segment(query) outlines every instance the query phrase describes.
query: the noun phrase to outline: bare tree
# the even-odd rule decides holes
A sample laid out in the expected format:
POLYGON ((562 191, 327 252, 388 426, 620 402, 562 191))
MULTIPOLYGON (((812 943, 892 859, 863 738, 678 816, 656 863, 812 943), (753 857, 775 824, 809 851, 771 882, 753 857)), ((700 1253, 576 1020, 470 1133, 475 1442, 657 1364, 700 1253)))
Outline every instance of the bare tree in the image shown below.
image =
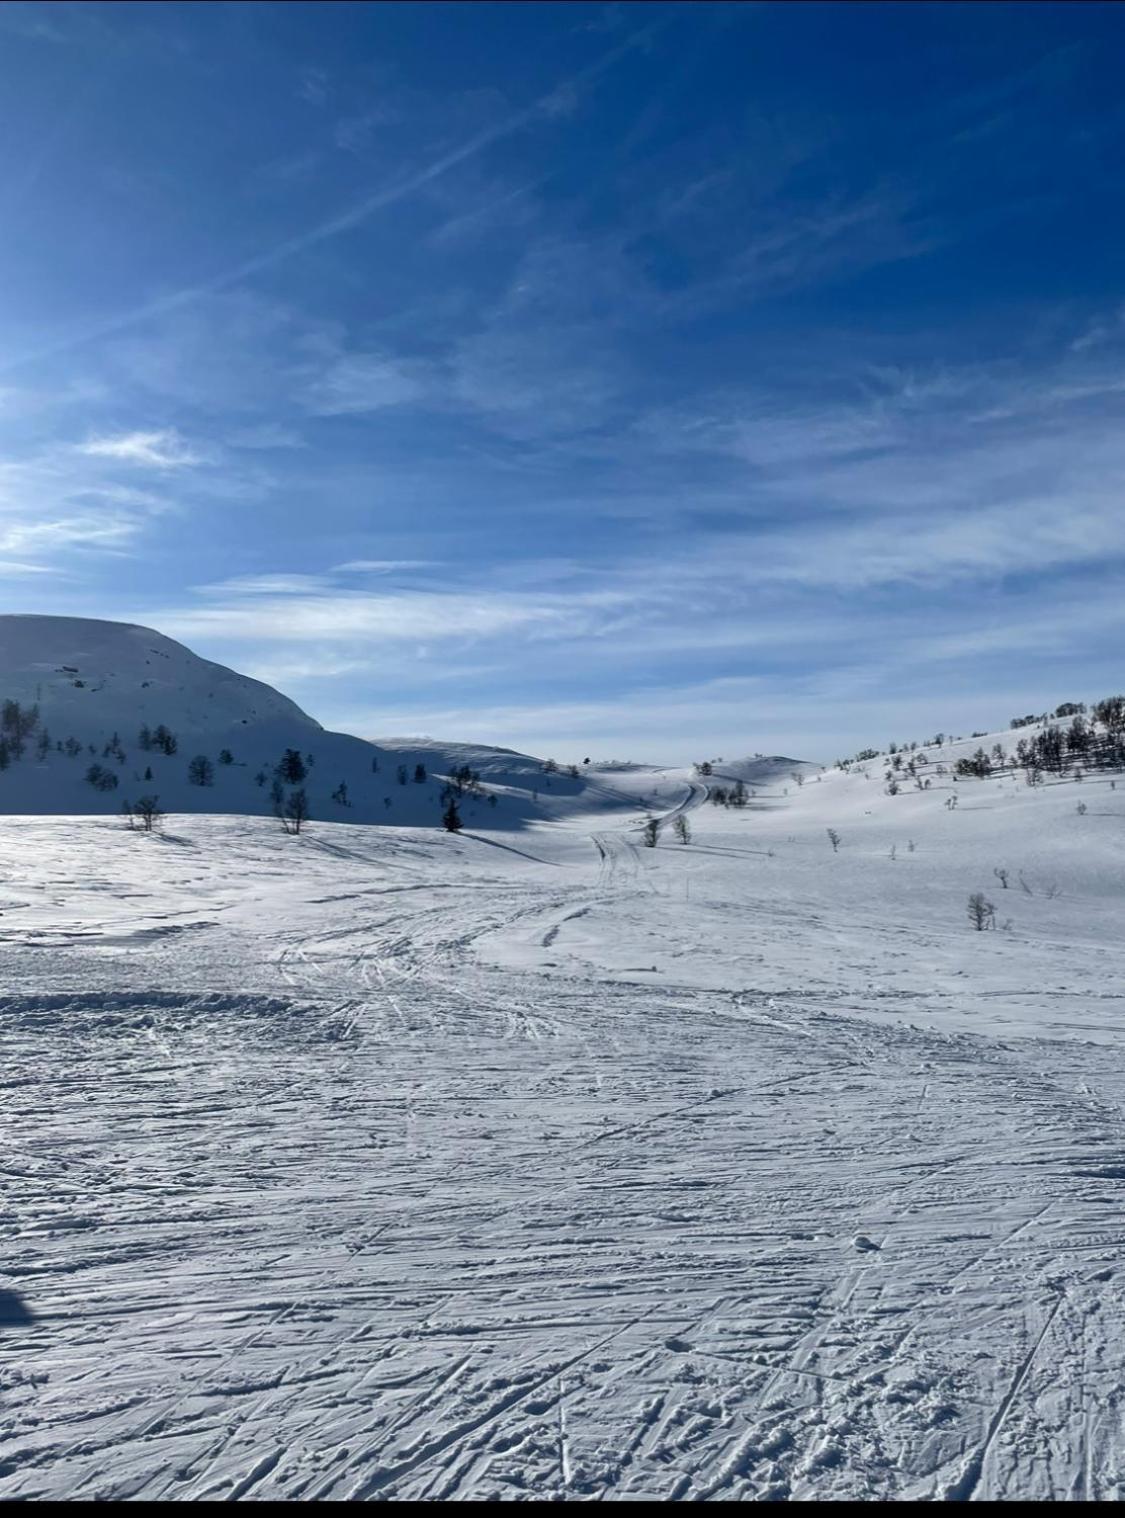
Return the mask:
POLYGON ((977 931, 983 931, 993 927, 995 918, 995 908, 984 896, 980 891, 970 896, 967 910, 970 921, 977 931))
POLYGON ((299 834, 303 823, 308 819, 309 813, 306 790, 302 787, 291 791, 285 805, 283 817, 283 825, 288 833, 299 834))
POLYGON ((993 869, 993 874, 1000 882, 1003 889, 1008 889, 1009 872, 1008 869, 999 867, 993 869))
POLYGON ((135 812, 142 825, 143 831, 151 832, 160 820, 163 814, 158 805, 158 797, 150 795, 144 795, 139 798, 135 807, 135 812))
POLYGON ((833 828, 829 827, 826 831, 834 852, 837 852, 841 839, 839 833, 833 828))
POLYGON ((653 848, 657 846, 660 824, 657 818, 648 818, 644 825, 643 834, 643 842, 646 847, 653 848))
POLYGON ((675 818, 673 826, 676 835, 680 843, 685 845, 691 842, 691 831, 689 822, 686 816, 681 813, 675 818))

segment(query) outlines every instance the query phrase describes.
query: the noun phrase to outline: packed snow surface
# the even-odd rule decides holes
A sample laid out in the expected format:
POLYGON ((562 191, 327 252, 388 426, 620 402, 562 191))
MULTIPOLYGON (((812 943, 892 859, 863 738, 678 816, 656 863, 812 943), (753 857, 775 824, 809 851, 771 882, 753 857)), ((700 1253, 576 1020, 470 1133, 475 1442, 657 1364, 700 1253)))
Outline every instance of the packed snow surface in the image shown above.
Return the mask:
POLYGON ((106 817, 7 817, 0 832, 0 996, 5 1126, 0 1162, 0 1497, 7 1499, 1117 1499, 1125 1489, 1120 1363, 1125 1320, 1125 791, 1104 774, 1031 789, 1010 778, 951 782, 887 797, 880 776, 749 761, 733 769, 754 792, 743 811, 707 805, 708 779, 621 766, 590 777, 587 804, 515 831, 395 829, 315 821, 297 838, 266 817, 172 816, 151 836, 106 817), (997 931, 973 932, 965 902, 977 890, 996 903, 997 931), (645 810, 666 816, 656 849, 641 846, 645 810), (595 811, 598 784, 633 803, 595 811), (675 814, 687 816, 693 841, 676 841, 675 814))

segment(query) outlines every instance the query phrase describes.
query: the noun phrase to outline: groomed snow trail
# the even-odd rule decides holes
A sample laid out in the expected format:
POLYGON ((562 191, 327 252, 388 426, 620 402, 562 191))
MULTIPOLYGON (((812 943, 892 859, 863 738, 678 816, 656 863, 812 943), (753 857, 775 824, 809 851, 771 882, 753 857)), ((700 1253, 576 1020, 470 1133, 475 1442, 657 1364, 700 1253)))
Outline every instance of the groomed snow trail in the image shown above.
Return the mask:
MULTIPOLYGON (((5 1131, 0 1169, 0 1220, 6 1235, 0 1298, 0 1497, 11 1499, 671 1499, 1120 1498, 1125 1060, 1117 1041, 965 1032, 960 988, 934 971, 942 936, 911 929, 779 898, 743 841, 697 829, 698 847, 639 849, 636 830, 493 840, 323 827, 298 840, 229 819, 172 819, 165 839, 137 838, 99 821, 24 821, 9 828, 0 950, 5 1131), (895 957, 924 961, 911 982, 895 957)), ((1070 987, 1114 989, 1089 953, 1032 946, 995 960, 989 990, 1015 997, 1030 956, 1050 953, 1070 987)))

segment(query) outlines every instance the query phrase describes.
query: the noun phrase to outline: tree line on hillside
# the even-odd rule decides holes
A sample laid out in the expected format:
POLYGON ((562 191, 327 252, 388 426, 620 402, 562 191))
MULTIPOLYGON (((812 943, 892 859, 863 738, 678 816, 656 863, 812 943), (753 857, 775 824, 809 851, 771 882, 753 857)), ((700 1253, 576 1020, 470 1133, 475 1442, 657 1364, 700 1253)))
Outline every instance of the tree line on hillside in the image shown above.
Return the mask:
MULTIPOLYGON (((1072 771, 1079 773, 1084 769, 1125 769, 1125 695, 1113 695, 1089 705, 1068 700, 1049 712, 1012 717, 1008 725, 1012 731, 1038 726, 1041 731, 1020 737, 1010 753, 998 742, 987 751, 981 746, 972 755, 959 757, 952 768, 958 776, 983 778, 998 771, 1023 769, 1033 785, 1045 774, 1060 776, 1072 771)), ((933 761, 921 749, 939 749, 963 739, 940 731, 921 743, 889 744, 886 750, 866 748, 836 764, 845 773, 853 766, 886 756, 889 761, 886 780, 897 788, 904 775, 918 782, 919 772, 933 761)))
MULTIPOLYGON (((1086 770, 1117 770, 1125 767, 1125 696, 1115 696, 1097 702, 1088 710, 1077 703, 1067 703, 1054 714, 1056 718, 1070 718, 1069 724, 1047 718, 1034 719, 1042 725, 1039 731, 1019 738, 1010 754, 999 742, 986 752, 982 746, 971 755, 959 758, 955 766, 956 775, 982 779, 1001 771, 1023 770, 1028 785, 1041 784, 1046 775, 1062 777, 1069 773, 1079 779, 1086 770)), ((1016 730, 1031 725, 1023 719, 1014 719, 1012 725, 1016 730)))
MULTIPOLYGON (((116 731, 104 744, 83 743, 73 736, 54 741, 40 718, 38 705, 23 705, 14 699, 0 702, 0 772, 24 759, 32 748, 40 764, 53 752, 74 760, 86 756, 90 761, 82 778, 93 789, 104 794, 121 788, 121 772, 130 757, 116 731)), ((269 787, 270 806, 287 831, 298 834, 311 812, 306 782, 315 762, 314 754, 287 747, 276 764, 263 764, 252 778, 260 788, 269 787)), ((442 826, 452 832, 462 827, 458 804, 465 796, 497 808, 498 796, 484 787, 479 773, 466 764, 453 769, 437 797, 442 826)), ((205 789, 214 785, 218 768, 237 765, 231 749, 223 747, 215 760, 202 752, 187 759, 185 774, 187 783, 205 789)), ((136 744, 143 754, 158 754, 166 759, 179 755, 179 737, 162 722, 154 727, 144 724, 139 731, 136 744)), ((129 825, 150 832, 162 815, 156 794, 144 794, 135 802, 123 801, 121 810, 129 825)), ((429 779, 425 764, 417 761, 411 770, 405 763, 396 766, 397 783, 425 785, 429 779)), ((354 804, 347 781, 341 780, 331 794, 331 802, 345 810, 354 804)), ((134 777, 141 782, 154 781, 152 766, 148 765, 134 777)), ((378 754, 371 757, 371 774, 380 774, 378 754)), ((386 794, 383 805, 388 812, 393 806, 392 797, 386 794)))

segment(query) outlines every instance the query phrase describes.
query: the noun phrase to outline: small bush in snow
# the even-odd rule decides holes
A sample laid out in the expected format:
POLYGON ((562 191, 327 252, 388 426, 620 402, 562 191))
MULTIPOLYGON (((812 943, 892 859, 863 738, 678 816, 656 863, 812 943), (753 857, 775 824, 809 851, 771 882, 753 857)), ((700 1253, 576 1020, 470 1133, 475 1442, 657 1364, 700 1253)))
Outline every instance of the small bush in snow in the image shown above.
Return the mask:
POLYGON ((117 788, 118 784, 118 776, 96 763, 89 766, 85 777, 87 782, 97 790, 104 792, 117 788))
POLYGON ((285 804, 283 815, 283 825, 287 833, 299 834, 303 823, 308 819, 309 813, 307 797, 304 788, 297 788, 291 792, 285 804))
POLYGON ((995 908, 980 891, 972 894, 969 899, 967 908, 969 920, 977 931, 984 931, 994 926, 995 914, 995 908))
POLYGON ((158 797, 146 795, 139 798, 134 809, 136 816, 140 821, 144 831, 151 832, 163 815, 158 805, 158 797))

